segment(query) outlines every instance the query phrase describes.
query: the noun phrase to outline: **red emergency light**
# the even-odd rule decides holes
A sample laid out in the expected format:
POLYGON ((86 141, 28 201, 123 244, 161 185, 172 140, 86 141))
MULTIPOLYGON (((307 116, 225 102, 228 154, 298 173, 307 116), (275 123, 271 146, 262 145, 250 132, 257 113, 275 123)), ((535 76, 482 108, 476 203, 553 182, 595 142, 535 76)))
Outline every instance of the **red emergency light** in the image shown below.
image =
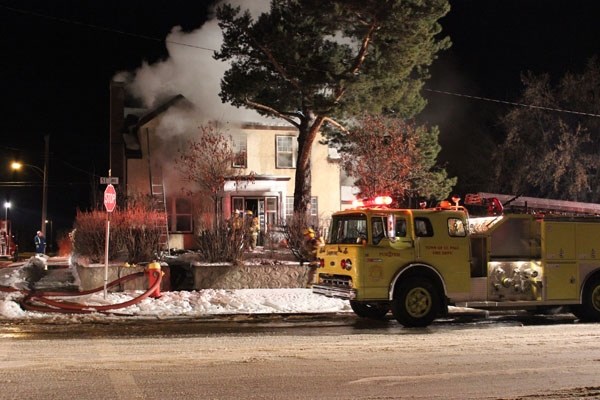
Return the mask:
POLYGON ((357 208, 362 207, 383 206, 387 206, 391 204, 393 199, 389 196, 377 196, 377 197, 370 199, 358 200, 354 200, 353 202, 353 206, 357 208))

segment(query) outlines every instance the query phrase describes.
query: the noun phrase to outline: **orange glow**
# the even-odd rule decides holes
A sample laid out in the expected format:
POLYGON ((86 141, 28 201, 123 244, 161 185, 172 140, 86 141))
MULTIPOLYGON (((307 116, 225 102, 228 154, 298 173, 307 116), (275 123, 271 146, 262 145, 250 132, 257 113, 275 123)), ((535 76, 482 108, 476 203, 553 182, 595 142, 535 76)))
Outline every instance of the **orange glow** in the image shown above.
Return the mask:
POLYGON ((352 205, 356 208, 364 207, 381 206, 386 206, 391 204, 393 199, 389 196, 379 196, 372 199, 360 200, 354 200, 352 205))
POLYGON ((388 205, 392 203, 392 198, 389 196, 380 196, 375 198, 375 204, 378 205, 388 205))
POLYGON ((360 207, 364 207, 365 205, 363 201, 361 200, 359 200, 355 199, 352 204, 354 205, 352 206, 356 208, 360 207))

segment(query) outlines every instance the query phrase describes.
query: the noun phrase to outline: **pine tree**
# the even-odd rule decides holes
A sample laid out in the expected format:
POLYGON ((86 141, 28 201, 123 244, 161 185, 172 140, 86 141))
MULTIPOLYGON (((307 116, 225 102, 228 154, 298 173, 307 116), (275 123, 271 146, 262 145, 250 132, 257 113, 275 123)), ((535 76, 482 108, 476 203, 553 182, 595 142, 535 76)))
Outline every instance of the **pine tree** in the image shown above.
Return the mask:
POLYGON ((427 69, 439 51, 449 46, 449 39, 437 37, 441 29, 437 21, 449 11, 448 0, 333 0, 324 2, 317 0, 272 0, 270 11, 253 20, 250 14, 228 5, 221 6, 216 13, 224 38, 222 48, 214 54, 217 59, 231 61, 231 66, 222 79, 220 97, 235 106, 251 108, 264 115, 283 119, 298 129, 298 152, 295 181, 294 211, 305 212, 310 201, 311 179, 310 152, 318 133, 328 125, 343 130, 341 121, 346 117, 367 112, 378 114, 385 110, 394 112, 401 117, 410 117, 422 110, 425 103, 419 92, 428 74, 427 69))

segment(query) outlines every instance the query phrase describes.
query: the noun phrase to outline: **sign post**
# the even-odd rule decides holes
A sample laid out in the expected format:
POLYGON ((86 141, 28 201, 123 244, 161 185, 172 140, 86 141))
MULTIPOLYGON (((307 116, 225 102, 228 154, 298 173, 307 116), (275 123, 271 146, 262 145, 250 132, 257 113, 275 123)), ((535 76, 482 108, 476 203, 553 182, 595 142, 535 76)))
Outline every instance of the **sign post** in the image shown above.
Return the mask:
POLYGON ((107 212, 106 228, 105 243, 105 264, 104 287, 104 299, 108 298, 107 297, 108 267, 109 257, 109 250, 110 228, 110 215, 114 210, 116 206, 116 192, 114 187, 112 184, 108 184, 104 192, 104 205, 107 212))

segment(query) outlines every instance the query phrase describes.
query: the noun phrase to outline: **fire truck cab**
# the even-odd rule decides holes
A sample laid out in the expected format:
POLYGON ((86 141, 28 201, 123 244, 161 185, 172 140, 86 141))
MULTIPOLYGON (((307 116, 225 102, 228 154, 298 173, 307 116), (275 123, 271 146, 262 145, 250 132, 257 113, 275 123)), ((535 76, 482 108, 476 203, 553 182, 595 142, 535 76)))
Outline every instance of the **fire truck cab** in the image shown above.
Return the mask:
POLYGON ((528 213, 470 217, 465 207, 446 205, 431 209, 392 209, 376 205, 337 212, 333 215, 326 245, 319 249, 313 292, 322 295, 348 299, 356 315, 367 318, 381 319, 390 311, 401 324, 408 327, 428 326, 435 318, 446 314, 449 305, 486 309, 533 309, 552 306, 569 306, 572 312, 582 320, 599 321, 600 315, 600 219, 591 217, 556 216, 551 217, 528 213))

